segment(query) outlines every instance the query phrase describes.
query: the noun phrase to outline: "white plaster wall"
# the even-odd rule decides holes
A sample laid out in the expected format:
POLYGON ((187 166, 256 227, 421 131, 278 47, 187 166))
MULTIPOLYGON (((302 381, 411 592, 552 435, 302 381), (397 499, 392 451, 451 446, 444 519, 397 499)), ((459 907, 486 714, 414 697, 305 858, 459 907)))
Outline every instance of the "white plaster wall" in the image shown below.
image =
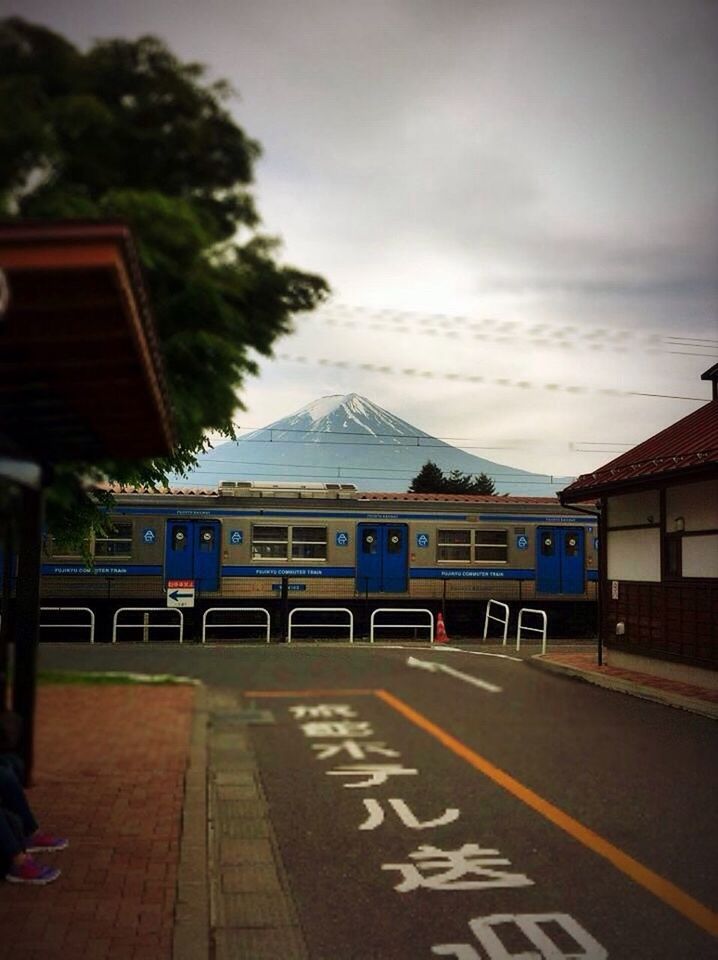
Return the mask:
POLYGON ((651 523, 652 522, 658 523, 660 519, 660 503, 658 490, 650 490, 608 497, 607 507, 608 525, 609 527, 651 523))
POLYGON ((607 543, 607 576, 609 580, 660 582, 661 578, 660 545, 660 531, 656 529, 644 529, 640 530, 609 531, 607 543))
POLYGON ((718 535, 682 537, 682 577, 718 577, 718 535))
POLYGON ((666 492, 666 528, 668 533, 681 528, 676 523, 676 518, 683 517, 686 531, 718 529, 718 479, 669 487, 666 492))

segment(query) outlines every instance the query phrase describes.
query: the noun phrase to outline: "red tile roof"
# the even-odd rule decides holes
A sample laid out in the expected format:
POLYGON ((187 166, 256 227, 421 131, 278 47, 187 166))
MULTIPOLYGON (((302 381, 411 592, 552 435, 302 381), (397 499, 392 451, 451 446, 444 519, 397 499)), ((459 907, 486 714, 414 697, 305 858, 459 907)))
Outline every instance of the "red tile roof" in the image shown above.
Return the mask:
POLYGON ((718 399, 705 405, 592 473, 581 475, 576 481, 559 493, 560 502, 569 503, 648 479, 682 474, 688 471, 700 471, 710 467, 718 468, 718 399))

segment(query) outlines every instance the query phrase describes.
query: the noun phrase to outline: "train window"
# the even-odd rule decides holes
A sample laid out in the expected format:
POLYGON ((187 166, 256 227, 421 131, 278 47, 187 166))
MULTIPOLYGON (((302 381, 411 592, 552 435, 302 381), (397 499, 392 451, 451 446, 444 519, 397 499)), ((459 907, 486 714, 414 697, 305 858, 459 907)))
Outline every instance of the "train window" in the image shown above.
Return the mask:
POLYGON ((291 527, 291 555, 293 559, 304 559, 325 560, 327 556, 327 527, 291 527))
POLYGON ((288 559, 289 532, 287 526, 279 526, 257 525, 252 528, 252 559, 288 559))
POLYGON ((120 522, 113 525, 105 535, 95 534, 93 552, 95 557, 115 557, 119 556, 128 557, 132 554, 132 522, 120 522))
POLYGON ((481 562, 498 562, 505 563, 508 559, 508 532, 504 530, 492 530, 476 529, 474 533, 474 560, 481 562))
POLYGON ((553 556, 555 552, 555 538, 551 532, 542 533, 541 540, 541 556, 553 556))
POLYGON ((565 538, 565 555, 571 557, 576 556, 578 549, 578 535, 574 533, 568 533, 565 538))
POLYGON ((403 540, 401 527, 390 527, 388 531, 387 550, 389 554, 402 552, 402 542, 403 540))
POLYGON ((365 528, 362 533, 362 552, 366 554, 375 554, 377 551, 377 530, 373 528, 365 528))
POLYGON ((437 560, 447 562, 468 562, 471 558, 471 531, 467 529, 440 529, 437 533, 437 560))
POLYGON ((215 541, 215 528, 210 525, 201 525, 199 534, 200 552, 213 552, 215 541))
POLYGON ((172 529, 171 549, 175 552, 180 552, 186 550, 188 546, 188 528, 186 524, 175 524, 172 529))
POLYGON ((83 541, 79 547, 66 547, 60 546, 52 535, 47 535, 44 542, 44 550, 47 555, 56 558, 65 558, 79 559, 84 558, 91 553, 91 541, 88 539, 83 541))

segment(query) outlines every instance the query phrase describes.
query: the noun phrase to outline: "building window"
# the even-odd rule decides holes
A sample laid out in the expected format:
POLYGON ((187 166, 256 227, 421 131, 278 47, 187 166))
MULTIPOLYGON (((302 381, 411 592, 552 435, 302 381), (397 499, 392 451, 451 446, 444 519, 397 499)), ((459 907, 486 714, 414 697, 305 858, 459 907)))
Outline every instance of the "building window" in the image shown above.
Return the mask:
POLYGON ((673 535, 666 535, 665 543, 666 551, 666 576, 670 578, 678 577, 682 577, 682 538, 681 534, 673 535))
POLYGON ((327 527, 257 525, 252 528, 252 559, 257 560, 327 560, 327 527))
POLYGON ((133 531, 131 522, 120 522, 112 525, 107 534, 96 534, 94 538, 93 554, 95 557, 110 558, 122 557, 127 558, 132 555, 132 543, 133 531))

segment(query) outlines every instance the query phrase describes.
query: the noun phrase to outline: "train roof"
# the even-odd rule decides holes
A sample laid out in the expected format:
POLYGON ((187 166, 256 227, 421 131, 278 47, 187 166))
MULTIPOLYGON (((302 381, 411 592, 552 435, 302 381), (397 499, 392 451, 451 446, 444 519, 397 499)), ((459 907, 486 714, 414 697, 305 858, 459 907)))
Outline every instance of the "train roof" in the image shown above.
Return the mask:
POLYGON ((107 488, 113 493, 125 497, 149 497, 219 499, 232 497, 291 499, 320 499, 325 500, 340 499, 363 503, 373 502, 396 503, 423 503, 517 505, 522 504, 558 508, 562 507, 557 497, 539 497, 511 495, 421 493, 368 491, 361 491, 351 484, 289 484, 246 482, 234 484, 225 482, 216 487, 204 487, 132 488, 112 485, 107 488))

